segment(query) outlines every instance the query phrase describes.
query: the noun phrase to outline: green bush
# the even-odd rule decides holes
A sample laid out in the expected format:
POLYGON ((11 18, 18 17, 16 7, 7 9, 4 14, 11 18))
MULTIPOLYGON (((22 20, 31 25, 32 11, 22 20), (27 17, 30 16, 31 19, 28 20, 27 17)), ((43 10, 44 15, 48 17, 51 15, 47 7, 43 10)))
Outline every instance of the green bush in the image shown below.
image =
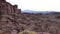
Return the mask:
POLYGON ((24 31, 17 33, 20 34, 38 34, 36 32, 28 30, 24 30, 24 31))

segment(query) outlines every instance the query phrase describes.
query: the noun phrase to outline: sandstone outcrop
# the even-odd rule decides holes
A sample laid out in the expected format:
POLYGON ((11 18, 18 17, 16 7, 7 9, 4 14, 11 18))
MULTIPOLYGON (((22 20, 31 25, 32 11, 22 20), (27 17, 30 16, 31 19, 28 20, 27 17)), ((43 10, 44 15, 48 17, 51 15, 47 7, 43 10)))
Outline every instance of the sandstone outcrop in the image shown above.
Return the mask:
POLYGON ((5 1, 7 0, 0 0, 0 11, 3 11, 5 15, 6 14, 10 14, 15 13, 20 13, 21 9, 20 8, 19 10, 17 5, 13 5, 8 2, 5 1))

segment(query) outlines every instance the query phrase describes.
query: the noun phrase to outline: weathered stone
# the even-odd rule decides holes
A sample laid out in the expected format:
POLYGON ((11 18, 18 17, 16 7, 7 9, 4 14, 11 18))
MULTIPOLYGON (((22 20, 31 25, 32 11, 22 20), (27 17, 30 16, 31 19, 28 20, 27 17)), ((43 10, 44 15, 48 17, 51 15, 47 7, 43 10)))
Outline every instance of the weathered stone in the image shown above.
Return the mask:
POLYGON ((36 34, 49 34, 51 33, 45 32, 39 32, 36 34))
POLYGON ((13 34, 18 34, 16 30, 14 30, 10 33, 13 34))
POLYGON ((4 31, 0 30, 0 34, 3 34, 3 32, 4 31))
POLYGON ((0 0, 1 1, 0 4, 0 8, 2 12, 3 10, 4 14, 8 14, 19 13, 21 11, 18 11, 18 6, 17 5, 13 5, 9 3, 4 0, 0 0), (5 2, 2 2, 3 1, 5 2))
POLYGON ((0 0, 0 2, 6 2, 6 0, 0 0))

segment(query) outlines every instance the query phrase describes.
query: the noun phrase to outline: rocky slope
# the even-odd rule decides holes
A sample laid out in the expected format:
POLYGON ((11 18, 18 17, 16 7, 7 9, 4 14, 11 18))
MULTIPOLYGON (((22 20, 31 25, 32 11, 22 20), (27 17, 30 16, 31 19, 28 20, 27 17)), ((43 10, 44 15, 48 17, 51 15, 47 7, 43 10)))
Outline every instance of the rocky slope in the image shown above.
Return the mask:
POLYGON ((40 32, 46 33, 55 34, 59 34, 60 32, 60 16, 59 18, 60 15, 42 15, 38 14, 40 15, 34 14, 26 14, 20 13, 19 15, 17 14, 4 15, 3 16, 1 20, 0 21, 0 30, 10 33, 14 31, 18 33, 19 32, 23 31, 23 30, 27 29, 37 32, 42 33, 40 32))

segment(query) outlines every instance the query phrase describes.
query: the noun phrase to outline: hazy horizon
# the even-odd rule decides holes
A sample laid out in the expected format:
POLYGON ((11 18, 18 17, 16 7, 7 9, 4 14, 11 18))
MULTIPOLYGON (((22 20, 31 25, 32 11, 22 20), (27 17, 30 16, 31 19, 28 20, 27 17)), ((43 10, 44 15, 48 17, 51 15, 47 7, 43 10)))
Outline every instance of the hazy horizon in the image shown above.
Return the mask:
POLYGON ((15 4, 19 6, 17 7, 23 10, 29 9, 29 10, 42 11, 56 11, 60 12, 60 0, 17 0, 19 1, 15 0, 7 0, 5 1, 9 2, 14 5, 15 4))

